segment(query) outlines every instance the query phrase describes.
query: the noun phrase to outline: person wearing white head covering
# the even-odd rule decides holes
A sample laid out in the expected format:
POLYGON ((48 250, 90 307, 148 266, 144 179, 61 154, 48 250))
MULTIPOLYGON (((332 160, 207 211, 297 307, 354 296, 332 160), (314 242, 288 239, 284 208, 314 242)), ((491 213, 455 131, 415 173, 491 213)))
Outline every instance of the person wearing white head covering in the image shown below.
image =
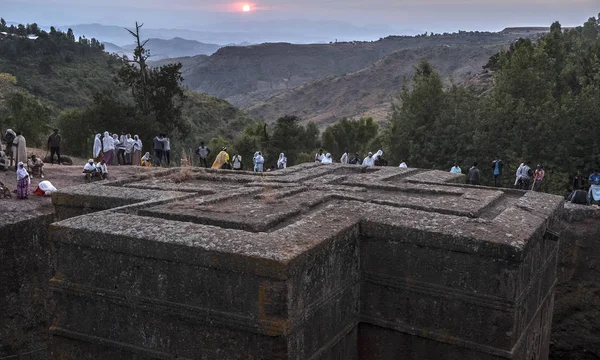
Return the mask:
POLYGON ((26 162, 27 158, 26 141, 23 135, 19 132, 15 133, 17 135, 13 142, 13 153, 14 159, 16 163, 21 162, 26 162))
POLYGON ((369 152, 367 157, 365 159, 364 157, 363 164, 361 165, 366 166, 374 166, 375 164, 375 160, 373 157, 373 153, 371 152, 369 152))
POLYGON ((83 173, 86 180, 90 180, 97 174, 98 170, 95 164, 93 159, 89 159, 87 163, 85 165, 83 169, 83 173))
POLYGON ((263 172, 264 170, 264 158, 261 153, 262 152, 255 152, 253 159, 254 165, 254 172, 263 172))
POLYGON ((373 159, 376 161, 379 157, 383 155, 383 154, 382 150, 378 150, 376 154, 374 156, 373 154, 373 159))
POLYGON ((140 140, 138 135, 134 135, 133 144, 132 165, 135 165, 140 166, 141 164, 141 157, 142 147, 143 149, 142 141, 140 140))
POLYGON ((38 186, 34 192, 36 195, 46 197, 50 197, 52 193, 56 192, 57 190, 51 183, 51 182, 46 180, 39 183, 38 186))
POLYGON ((114 151, 115 149, 114 138, 110 136, 108 131, 104 131, 104 136, 102 140, 103 152, 103 158, 106 164, 112 164, 112 163, 114 159, 114 151))
POLYGON ((126 146, 125 153, 125 163, 129 165, 133 164, 132 163, 132 158, 134 141, 131 137, 131 134, 126 134, 125 143, 125 148, 126 146))
POLYGON ((96 134, 94 139, 93 156, 94 161, 99 162, 103 156, 103 148, 102 144, 101 135, 99 132, 98 134, 96 134))
POLYGON ((399 166, 399 168, 408 168, 407 164, 406 164, 403 160, 399 166))
POLYGON ((24 166, 23 162, 19 162, 17 165, 17 198, 21 199, 25 199, 28 197, 29 193, 30 177, 27 171, 24 166))
POLYGON ((323 159, 322 158, 321 164, 332 164, 333 162, 332 158, 330 153, 327 153, 323 159))
POLYGON ((280 152, 279 160, 278 158, 277 165, 278 169, 285 169, 287 166, 287 159, 284 154, 283 151, 281 154, 280 152))
POLYGON ((349 149, 346 149, 340 160, 340 163, 344 165, 348 165, 349 163, 349 149))
POLYGON ((144 156, 141 158, 140 165, 143 166, 149 167, 153 164, 152 163, 149 151, 148 153, 147 151, 144 156))
POLYGON ((118 134, 114 134, 112 135, 114 147, 113 155, 113 159, 112 163, 106 163, 108 164, 115 165, 119 165, 120 163, 119 156, 119 152, 121 145, 118 134))

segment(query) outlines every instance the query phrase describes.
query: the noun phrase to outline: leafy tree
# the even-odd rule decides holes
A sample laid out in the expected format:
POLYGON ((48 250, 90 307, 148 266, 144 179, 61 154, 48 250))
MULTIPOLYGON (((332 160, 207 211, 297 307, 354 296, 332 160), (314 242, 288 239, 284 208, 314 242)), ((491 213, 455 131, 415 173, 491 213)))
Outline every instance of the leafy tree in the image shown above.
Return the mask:
POLYGON ((143 24, 136 23, 136 31, 128 30, 135 39, 137 45, 134 51, 134 56, 133 60, 124 59, 125 63, 117 73, 116 81, 130 90, 131 95, 138 111, 148 122, 146 126, 157 132, 172 133, 176 131, 186 134, 189 130, 189 123, 182 118, 182 112, 183 100, 185 99, 181 85, 183 78, 181 74, 181 63, 164 65, 159 68, 149 69, 146 62, 151 54, 144 47, 148 40, 141 42, 139 31, 143 24))
POLYGON ((45 136, 49 129, 51 111, 49 107, 33 96, 23 92, 18 91, 9 94, 4 104, 6 111, 1 123, 11 127, 13 129, 22 133, 28 139, 28 143, 32 146, 39 146, 43 144, 45 136))
POLYGON ((322 146, 327 149, 335 158, 339 158, 344 152, 346 148, 353 152, 363 154, 367 152, 372 142, 378 135, 379 126, 372 118, 368 117, 357 120, 352 120, 344 119, 327 128, 322 135, 322 146))

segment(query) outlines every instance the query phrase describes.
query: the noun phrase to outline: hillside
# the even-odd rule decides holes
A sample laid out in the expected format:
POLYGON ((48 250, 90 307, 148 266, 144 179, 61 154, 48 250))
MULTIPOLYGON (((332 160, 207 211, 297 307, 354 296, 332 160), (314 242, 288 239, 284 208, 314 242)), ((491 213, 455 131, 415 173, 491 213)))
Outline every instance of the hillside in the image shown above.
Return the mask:
POLYGON ((0 73, 9 73, 17 78, 17 87, 25 90, 50 102, 55 108, 60 109, 84 106, 90 103, 94 94, 113 85, 112 75, 121 63, 119 59, 104 52, 99 43, 94 40, 82 43, 74 42, 74 38, 69 39, 67 34, 59 32, 44 33, 40 32, 40 36, 34 40, 19 36, 4 37, 0 42, 0 73))
MULTIPOLYGON (((215 54, 195 65, 195 69, 186 76, 185 84, 190 89, 224 98, 238 106, 249 107, 279 94, 310 82, 330 76, 339 76, 359 71, 370 66, 395 51, 406 49, 435 48, 437 46, 468 46, 476 48, 510 43, 519 37, 511 34, 487 33, 466 33, 411 37, 401 36, 392 36, 373 42, 347 42, 341 43, 301 45, 282 43, 265 44, 245 47, 227 47, 219 49, 215 54)), ((447 61, 453 63, 454 59, 448 57, 447 61)))
MULTIPOLYGON (((112 124, 119 122, 119 127, 134 127, 135 119, 111 101, 120 101, 123 109, 133 103, 130 92, 118 86, 114 80, 116 72, 123 64, 119 58, 106 53, 103 45, 94 39, 76 41, 72 32, 65 33, 52 29, 49 34, 33 25, 21 35, 0 36, 0 128, 12 127, 23 132, 32 144, 51 127, 73 118, 78 127, 71 138, 88 136, 103 121, 112 124), (6 105, 8 96, 17 92, 24 96, 25 105, 20 113, 10 113, 6 105), (92 108, 98 109, 100 116, 91 126, 82 123, 94 119, 90 114, 92 108), (102 92, 100 105, 94 101, 94 97, 102 92), (34 40, 28 38, 27 33, 39 36, 34 40), (30 104, 40 104, 35 109, 30 104), (32 113, 39 110, 44 118, 39 117, 40 112, 32 113)), ((183 146, 193 146, 200 137, 207 141, 216 136, 232 139, 245 126, 254 122, 254 118, 223 100, 204 94, 186 92, 182 110, 182 119, 189 124, 189 133, 183 134, 177 142, 183 146)), ((177 60, 199 62, 206 55, 177 60)), ((71 129, 63 128, 65 138, 71 129)), ((114 126, 106 128, 115 132, 114 126)), ((71 149, 82 149, 78 146, 71 149)))
POLYGON ((326 125, 337 119, 345 117, 369 116, 378 121, 387 119, 393 99, 403 86, 409 85, 414 73, 414 69, 421 59, 427 59, 440 73, 447 84, 460 83, 480 71, 482 66, 487 63, 490 57, 502 49, 502 45, 472 46, 465 45, 453 46, 445 45, 399 50, 369 66, 356 72, 340 76, 333 76, 312 82, 281 94, 249 108, 249 112, 264 119, 269 122, 287 114, 299 115, 306 122, 311 121, 321 125, 326 125))
MULTIPOLYGON (((155 38, 150 38, 146 44, 147 48, 151 49, 151 59, 156 60, 171 58, 176 58, 200 55, 210 55, 217 51, 222 46, 215 44, 209 44, 203 43, 193 40, 188 40, 180 38, 175 38, 167 40, 155 38)), ((131 58, 136 45, 132 43, 121 47, 111 43, 104 43, 106 51, 110 53, 116 53, 120 55, 126 55, 131 58)))
POLYGON ((182 74, 184 79, 188 77, 202 62, 209 58, 207 55, 198 55, 194 56, 189 56, 183 57, 162 59, 154 61, 152 57, 148 63, 149 67, 158 67, 169 64, 174 63, 182 63, 182 74))

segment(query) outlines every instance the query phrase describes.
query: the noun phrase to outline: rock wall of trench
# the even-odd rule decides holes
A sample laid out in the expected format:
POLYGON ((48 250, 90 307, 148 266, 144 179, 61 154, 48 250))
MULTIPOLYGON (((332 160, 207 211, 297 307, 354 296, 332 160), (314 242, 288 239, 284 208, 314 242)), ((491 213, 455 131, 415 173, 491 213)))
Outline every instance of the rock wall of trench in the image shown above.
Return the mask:
POLYGON ((0 226, 0 358, 21 354, 20 360, 34 360, 46 358, 46 344, 48 336, 49 316, 52 310, 52 305, 49 294, 48 280, 51 276, 50 249, 48 238, 48 227, 54 218, 52 214, 16 218, 11 219, 7 214, 4 221, 0 226))
POLYGON ((595 360, 600 359, 600 209, 597 208, 566 204, 559 255, 558 274, 552 332, 551 353, 551 360, 595 360))

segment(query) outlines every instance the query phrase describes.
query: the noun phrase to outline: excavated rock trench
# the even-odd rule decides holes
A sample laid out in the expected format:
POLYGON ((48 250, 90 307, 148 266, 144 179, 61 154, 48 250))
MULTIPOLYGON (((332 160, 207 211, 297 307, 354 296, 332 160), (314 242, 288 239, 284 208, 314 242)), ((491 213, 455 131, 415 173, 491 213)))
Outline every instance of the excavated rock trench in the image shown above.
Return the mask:
MULTIPOLYGON (((48 232, 49 225, 56 219, 51 207, 26 215, 6 212, 0 221, 0 359, 8 359, 20 354, 19 359, 46 359, 49 321, 54 306, 49 290, 48 281, 52 276, 53 261, 48 232)), ((600 359, 600 208, 566 204, 561 224, 558 276, 555 298, 550 351, 550 359, 575 360, 600 359)), ((60 219, 76 215, 62 213, 60 219)))

